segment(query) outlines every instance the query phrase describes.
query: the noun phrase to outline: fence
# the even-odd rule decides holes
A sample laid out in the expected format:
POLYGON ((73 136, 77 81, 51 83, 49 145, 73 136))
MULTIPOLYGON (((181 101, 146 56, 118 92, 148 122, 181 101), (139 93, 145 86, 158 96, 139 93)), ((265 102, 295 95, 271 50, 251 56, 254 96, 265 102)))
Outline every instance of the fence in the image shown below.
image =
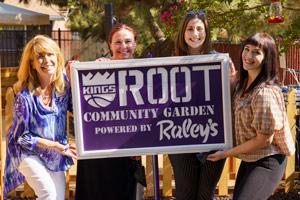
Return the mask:
POLYGON ((240 55, 242 48, 243 47, 239 44, 220 43, 214 43, 213 46, 216 51, 224 53, 229 53, 229 55, 237 69, 239 68, 240 64, 240 55))
POLYGON ((70 31, 62 31, 59 29, 58 31, 38 30, 0 30, 0 60, 1 68, 8 67, 18 67, 19 63, 23 49, 26 43, 37 34, 42 34, 47 35, 57 42, 61 48, 63 54, 66 60, 71 59, 73 53, 79 50, 81 41, 78 34, 70 31))
MULTIPOLYGON (((75 32, 67 31, 61 31, 60 29, 56 31, 46 30, 0 30, 0 64, 1 68, 8 67, 17 67, 24 47, 27 42, 36 34, 44 34, 48 35, 59 44, 66 60, 70 59, 74 56, 81 56, 77 54, 82 53, 82 45, 79 33, 75 32)), ((285 55, 285 59, 286 67, 294 70, 281 70, 280 77, 284 79, 286 85, 293 84, 297 84, 297 81, 294 79, 300 79, 300 47, 295 46, 291 46, 288 50, 285 55)), ((240 64, 240 55, 242 46, 238 44, 223 43, 215 42, 214 45, 215 50, 219 52, 229 53, 230 57, 237 68, 239 68, 240 64)), ((85 49, 85 51, 93 51, 90 49, 85 49)))
POLYGON ((291 46, 288 50, 285 55, 286 61, 286 66, 288 70, 286 70, 286 77, 285 83, 286 85, 295 84, 300 84, 296 82, 298 81, 296 80, 300 80, 300 46, 291 46))
MULTIPOLYGON (((283 58, 283 63, 281 63, 281 67, 282 67, 279 72, 280 79, 283 81, 284 85, 295 85, 295 84, 299 85, 300 81, 300 46, 299 46, 294 45, 289 47, 286 53, 282 54, 283 58)), ((229 53, 230 56, 236 68, 239 69, 240 65, 240 55, 242 50, 242 46, 240 44, 218 43, 214 43, 214 47, 218 52, 229 53)))

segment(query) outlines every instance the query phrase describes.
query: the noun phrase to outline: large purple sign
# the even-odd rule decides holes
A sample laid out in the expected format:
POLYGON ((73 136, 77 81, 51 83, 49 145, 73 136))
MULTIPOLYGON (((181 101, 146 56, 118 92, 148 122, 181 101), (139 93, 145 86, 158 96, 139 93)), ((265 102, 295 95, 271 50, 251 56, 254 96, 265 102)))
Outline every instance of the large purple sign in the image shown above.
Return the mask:
POLYGON ((228 148, 232 146, 230 93, 229 89, 228 54, 216 54, 214 55, 177 57, 141 59, 99 62, 87 62, 75 63, 72 67, 72 88, 75 122, 75 129, 78 153, 80 159, 91 158, 129 156, 148 154, 197 152, 228 148))

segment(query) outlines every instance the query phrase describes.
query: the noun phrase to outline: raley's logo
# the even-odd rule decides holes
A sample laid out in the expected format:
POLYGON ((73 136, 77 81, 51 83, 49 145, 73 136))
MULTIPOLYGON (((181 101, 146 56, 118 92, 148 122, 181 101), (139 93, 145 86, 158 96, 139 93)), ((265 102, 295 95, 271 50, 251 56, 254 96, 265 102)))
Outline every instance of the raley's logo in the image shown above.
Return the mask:
POLYGON ((106 72, 102 75, 101 73, 97 72, 94 76, 92 73, 88 73, 85 77, 85 75, 82 75, 83 85, 83 95, 86 101, 92 106, 98 108, 105 107, 111 104, 111 103, 114 99, 116 95, 116 92, 115 77, 114 73, 108 74, 110 73, 106 72))
MULTIPOLYGON (((205 94, 204 98, 206 102, 211 100, 210 91, 210 80, 209 71, 212 70, 220 69, 220 65, 213 65, 211 66, 198 66, 186 67, 184 66, 171 68, 169 71, 165 68, 160 67, 156 68, 150 68, 147 70, 145 80, 144 79, 144 73, 139 70, 124 70, 118 71, 118 86, 119 106, 128 106, 128 93, 131 93, 136 105, 145 105, 145 101, 153 105, 158 104, 165 104, 170 100, 175 103, 189 102, 192 98, 191 84, 192 84, 191 76, 192 72, 200 71, 204 72, 204 90, 205 94), (178 81, 176 77, 179 73, 185 76, 183 89, 185 91, 183 96, 177 93, 176 89, 176 85, 178 81), (154 84, 161 84, 161 97, 155 98, 154 84), (134 84, 127 85, 126 81, 128 77, 135 78, 134 84), (161 82, 159 83, 154 82, 154 78, 155 74, 161 76, 161 82), (141 90, 146 85, 147 95, 142 97, 141 90)), ((83 93, 85 98, 89 104, 95 107, 106 107, 114 100, 116 93, 115 77, 113 72, 111 75, 107 72, 103 75, 98 72, 94 76, 90 73, 86 76, 83 75, 83 93)))

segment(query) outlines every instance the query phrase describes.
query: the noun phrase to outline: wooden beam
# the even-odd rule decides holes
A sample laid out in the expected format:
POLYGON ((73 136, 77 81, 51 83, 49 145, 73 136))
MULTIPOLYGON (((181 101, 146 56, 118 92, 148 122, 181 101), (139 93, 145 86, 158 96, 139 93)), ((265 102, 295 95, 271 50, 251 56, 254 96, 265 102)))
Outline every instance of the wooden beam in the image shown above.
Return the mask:
MULTIPOLYGON (((286 108, 287 112, 288 119, 291 130, 294 142, 296 139, 296 113, 297 111, 296 106, 295 89, 291 89, 288 94, 288 100, 286 108)), ((294 185, 295 165, 295 153, 293 156, 289 156, 288 158, 287 165, 285 172, 284 178, 285 182, 285 192, 288 192, 293 189, 294 185)))

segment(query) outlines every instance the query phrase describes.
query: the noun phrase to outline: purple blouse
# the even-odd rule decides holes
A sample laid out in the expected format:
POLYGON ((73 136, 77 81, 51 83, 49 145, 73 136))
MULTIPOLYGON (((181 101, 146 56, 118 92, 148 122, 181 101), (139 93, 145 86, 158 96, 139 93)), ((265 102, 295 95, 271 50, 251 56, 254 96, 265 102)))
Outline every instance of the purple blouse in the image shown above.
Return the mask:
POLYGON ((63 155, 52 149, 42 148, 37 147, 37 142, 38 138, 43 138, 58 142, 62 144, 67 144, 66 121, 67 111, 71 109, 71 103, 70 88, 68 88, 63 96, 53 91, 52 98, 52 103, 51 107, 44 107, 39 97, 32 94, 26 88, 17 94, 14 101, 14 115, 11 127, 8 134, 8 139, 4 178, 4 197, 6 197, 9 192, 24 182, 25 178, 18 170, 19 165, 24 158, 33 155, 39 157, 44 164, 46 168, 52 171, 64 171, 70 168, 73 163, 72 158, 63 155))

